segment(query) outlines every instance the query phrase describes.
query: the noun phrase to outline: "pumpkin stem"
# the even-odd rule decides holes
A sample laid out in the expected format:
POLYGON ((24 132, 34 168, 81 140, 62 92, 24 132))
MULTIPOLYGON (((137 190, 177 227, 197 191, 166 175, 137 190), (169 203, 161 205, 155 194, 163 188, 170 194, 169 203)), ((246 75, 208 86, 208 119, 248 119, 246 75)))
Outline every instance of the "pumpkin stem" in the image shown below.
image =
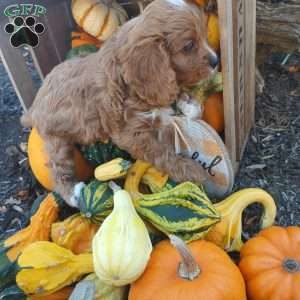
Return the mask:
POLYGON ((179 264, 178 273, 179 276, 184 279, 193 280, 198 277, 201 271, 191 252, 188 248, 186 244, 181 239, 174 235, 169 235, 169 238, 171 243, 178 251, 182 259, 181 263, 179 264))
POLYGON ((287 259, 283 261, 282 265, 285 270, 289 273, 295 273, 300 272, 300 263, 297 261, 293 259, 287 259))

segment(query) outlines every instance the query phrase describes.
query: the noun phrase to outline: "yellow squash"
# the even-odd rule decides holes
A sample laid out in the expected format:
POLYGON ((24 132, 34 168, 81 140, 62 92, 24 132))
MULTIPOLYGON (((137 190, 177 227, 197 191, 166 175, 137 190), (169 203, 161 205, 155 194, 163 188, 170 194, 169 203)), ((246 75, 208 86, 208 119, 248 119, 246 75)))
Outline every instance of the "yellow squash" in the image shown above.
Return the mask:
POLYGON ((102 164, 95 169, 94 175, 97 180, 102 181, 106 181, 114 179, 120 178, 126 175, 128 170, 131 166, 131 162, 126 160, 122 158, 116 158, 106 163, 102 164))
POLYGON ((158 191, 162 189, 166 184, 168 180, 168 176, 167 174, 163 174, 156 169, 156 168, 152 166, 148 169, 146 171, 142 178, 142 183, 147 185, 149 186, 151 191, 158 191))
POLYGON ((261 189, 257 188, 247 188, 232 194, 221 202, 214 205, 214 206, 221 216, 221 221, 211 228, 205 238, 206 239, 218 245, 228 251, 240 251, 243 244, 241 237, 242 231, 242 213, 247 206, 254 203, 259 203, 263 205, 264 209, 264 213, 262 219, 262 229, 271 226, 274 222, 276 215, 276 206, 274 200, 268 193, 261 189))
POLYGON ((18 265, 21 270, 17 273, 16 280, 17 284, 21 290, 22 289, 25 294, 30 295, 36 294, 43 295, 51 294, 79 280, 83 275, 91 273, 94 271, 92 254, 88 253, 78 255, 74 255, 71 251, 50 242, 44 241, 40 241, 32 244, 27 247, 18 258, 18 265))
POLYGON ((78 213, 71 216, 63 221, 52 224, 51 233, 51 238, 53 242, 62 247, 66 248, 70 250, 75 254, 80 254, 86 252, 91 252, 92 240, 95 234, 99 227, 99 225, 93 223, 88 219, 83 216, 79 213, 78 213))
POLYGON ((146 226, 136 212, 129 194, 127 191, 117 188, 115 184, 111 184, 111 187, 114 191, 114 207, 112 212, 104 221, 93 240, 93 257, 95 272, 101 281, 109 285, 122 286, 132 283, 141 275, 145 268, 150 257, 152 246, 151 241, 146 226))
POLYGON ((133 200, 142 196, 143 195, 139 190, 139 185, 145 172, 151 167, 151 164, 147 162, 139 160, 137 160, 132 166, 129 170, 127 175, 126 178, 124 189, 129 192, 133 200))

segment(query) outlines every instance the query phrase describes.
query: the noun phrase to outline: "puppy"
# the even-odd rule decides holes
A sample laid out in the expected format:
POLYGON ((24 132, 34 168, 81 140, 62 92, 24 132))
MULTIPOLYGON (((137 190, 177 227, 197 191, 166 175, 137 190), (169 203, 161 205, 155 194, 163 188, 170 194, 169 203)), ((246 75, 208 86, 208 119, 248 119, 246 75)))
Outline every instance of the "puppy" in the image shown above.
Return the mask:
POLYGON ((177 181, 190 181, 201 183, 206 179, 204 171, 201 166, 188 159, 176 155, 172 143, 162 143, 158 138, 158 131, 148 119, 140 117, 140 113, 167 107, 179 97, 180 85, 191 85, 208 76, 218 63, 216 54, 206 45, 206 21, 204 13, 195 6, 180 0, 154 0, 142 14, 123 25, 116 34, 106 41, 99 51, 84 58, 75 58, 56 66, 46 78, 36 97, 32 107, 22 118, 22 124, 26 127, 36 127, 45 142, 45 147, 50 159, 49 163, 56 189, 70 205, 76 206, 76 200, 73 196, 75 183, 73 153, 75 143, 87 145, 95 142, 110 139, 119 147, 130 153, 133 158, 148 161, 177 181))

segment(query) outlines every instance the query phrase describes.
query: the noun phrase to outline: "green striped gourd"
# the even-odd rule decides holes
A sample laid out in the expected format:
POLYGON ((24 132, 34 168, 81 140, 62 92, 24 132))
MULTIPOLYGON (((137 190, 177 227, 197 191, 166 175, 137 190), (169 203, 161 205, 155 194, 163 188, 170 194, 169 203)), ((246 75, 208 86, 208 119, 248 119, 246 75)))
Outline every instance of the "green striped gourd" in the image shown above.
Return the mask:
MULTIPOLYGON (((134 204, 137 211, 140 216, 151 224, 157 229, 166 234, 175 234, 181 238, 188 242, 202 237, 206 234, 210 227, 220 221, 220 216, 208 198, 203 190, 193 183, 185 182, 169 190, 154 194, 142 195, 138 198, 134 200, 134 204)), ((102 183, 94 181, 84 188, 79 204, 79 208, 82 214, 89 218, 96 223, 101 223, 108 214, 112 211, 113 205, 113 201, 112 192, 106 183, 102 183)))
POLYGON ((115 145, 109 140, 107 143, 104 143, 98 142, 92 145, 86 146, 80 146, 80 149, 83 154, 84 158, 86 159, 93 164, 97 165, 105 163, 114 159, 120 157, 127 160, 130 160, 131 158, 129 154, 123 150, 122 150, 115 145))
POLYGON ((81 192, 81 196, 79 202, 79 209, 82 215, 89 219, 94 223, 100 224, 109 214, 112 210, 113 206, 113 191, 109 188, 108 183, 102 183, 96 180, 92 180, 81 192))
POLYGON ((170 179, 168 179, 164 186, 161 188, 153 184, 147 184, 150 189, 152 193, 158 193, 170 190, 174 188, 174 187, 178 185, 177 184, 176 182, 170 179))
POLYGON ((212 226, 220 221, 220 216, 208 198, 203 190, 196 185, 190 182, 185 182, 170 190, 154 194, 143 195, 142 197, 135 200, 135 207, 138 213, 146 220, 159 230, 168 235, 173 233, 187 242, 201 238, 207 233, 211 226, 212 226))

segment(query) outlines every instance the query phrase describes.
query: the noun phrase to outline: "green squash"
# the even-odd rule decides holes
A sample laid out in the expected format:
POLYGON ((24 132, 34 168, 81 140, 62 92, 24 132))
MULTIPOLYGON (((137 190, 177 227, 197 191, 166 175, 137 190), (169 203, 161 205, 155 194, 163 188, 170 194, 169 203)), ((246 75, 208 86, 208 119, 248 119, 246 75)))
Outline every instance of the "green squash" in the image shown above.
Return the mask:
POLYGON ((151 193, 158 193, 170 190, 171 189, 172 189, 178 185, 176 182, 170 179, 169 178, 165 185, 161 188, 157 186, 152 184, 148 184, 149 189, 150 187, 151 193))
POLYGON ((94 223, 100 224, 111 212, 113 207, 113 191, 109 188, 108 183, 102 182, 96 180, 92 180, 88 185, 84 187, 81 192, 81 196, 79 200, 79 209, 82 215, 90 220, 94 223))
POLYGON ((102 143, 98 142, 92 145, 86 146, 80 146, 80 150, 83 154, 84 158, 86 159, 93 164, 98 166, 99 165, 110 161, 116 158, 122 158, 126 160, 131 160, 131 158, 129 154, 123 150, 122 150, 115 145, 110 141, 107 143, 102 143))
POLYGON ((167 235, 174 234, 187 242, 199 239, 206 235, 211 226, 219 222, 221 218, 219 214, 202 189, 196 185, 190 182, 185 182, 178 185, 174 188, 160 193, 144 195, 140 198, 135 200, 135 207, 137 212, 146 220, 159 230, 167 235))
MULTIPOLYGON (((220 221, 220 216, 202 189, 193 183, 185 182, 165 191, 153 194, 141 195, 141 197, 134 200, 134 205, 138 213, 144 220, 149 222, 154 227, 161 232, 167 235, 174 234, 178 236, 187 242, 201 238, 205 235, 212 226, 220 221)), ((98 181, 93 181, 82 190, 81 198, 79 201, 79 208, 81 212, 85 217, 90 218, 92 222, 100 223, 109 215, 113 208, 113 194, 107 183, 102 183, 98 181)))

